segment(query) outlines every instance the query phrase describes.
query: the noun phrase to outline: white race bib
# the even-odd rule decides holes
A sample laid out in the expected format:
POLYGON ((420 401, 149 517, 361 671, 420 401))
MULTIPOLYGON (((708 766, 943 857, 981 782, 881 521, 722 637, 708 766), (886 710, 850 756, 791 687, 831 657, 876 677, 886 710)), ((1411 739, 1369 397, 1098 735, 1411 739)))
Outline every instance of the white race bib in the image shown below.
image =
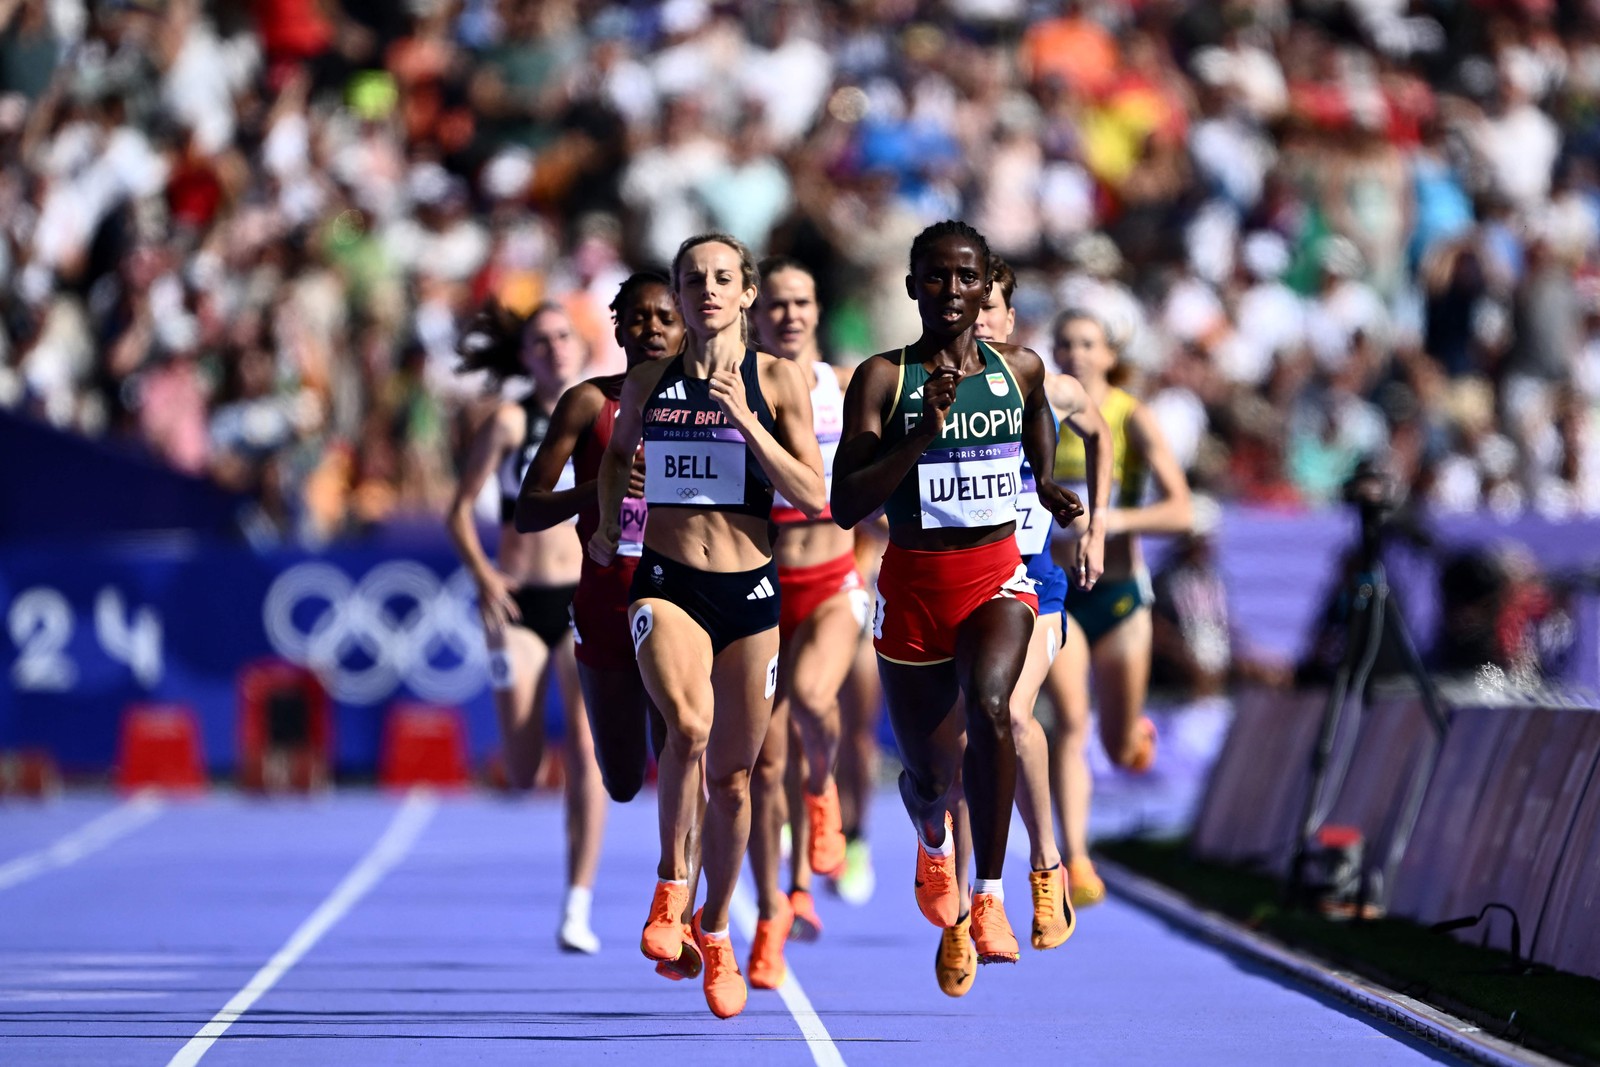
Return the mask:
POLYGON ((1020 485, 1021 444, 1014 442, 929 450, 918 461, 918 476, 922 529, 967 528, 1000 525, 1017 518, 1016 500, 1020 485))
POLYGON ((1020 475, 1020 486, 1016 501, 1017 523, 1015 537, 1020 554, 1026 559, 1045 551, 1049 541, 1053 517, 1043 507, 1037 493, 1036 481, 1030 466, 1023 460, 1020 475))
POLYGON ((702 506, 739 506, 745 503, 746 444, 742 435, 733 427, 653 427, 646 428, 645 443, 646 477, 646 501, 651 504, 702 506))

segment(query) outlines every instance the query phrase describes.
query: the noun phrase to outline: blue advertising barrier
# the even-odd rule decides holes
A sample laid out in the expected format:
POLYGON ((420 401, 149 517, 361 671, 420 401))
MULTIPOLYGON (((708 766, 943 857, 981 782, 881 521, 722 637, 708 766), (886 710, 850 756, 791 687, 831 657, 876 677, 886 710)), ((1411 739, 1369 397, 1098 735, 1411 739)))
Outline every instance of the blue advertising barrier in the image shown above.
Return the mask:
POLYGON ((479 761, 497 745, 497 726, 488 692, 484 643, 472 583, 453 555, 441 547, 398 556, 391 550, 354 547, 315 554, 294 550, 260 554, 243 546, 179 540, 52 549, 30 548, 0 551, 0 672, 0 748, 39 746, 52 751, 67 771, 103 771, 112 765, 121 712, 133 702, 170 701, 194 706, 201 723, 206 760, 213 772, 227 772, 236 762, 237 677, 244 664, 272 655, 316 669, 334 700, 337 768, 363 774, 375 766, 384 710, 401 698, 462 707, 467 717, 470 752, 479 761))

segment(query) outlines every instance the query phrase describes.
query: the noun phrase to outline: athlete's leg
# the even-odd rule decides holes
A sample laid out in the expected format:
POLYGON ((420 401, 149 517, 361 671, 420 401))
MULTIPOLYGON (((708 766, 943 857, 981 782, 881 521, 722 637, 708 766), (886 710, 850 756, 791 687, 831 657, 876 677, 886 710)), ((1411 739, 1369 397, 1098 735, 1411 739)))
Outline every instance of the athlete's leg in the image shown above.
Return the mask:
POLYGON ((1152 622, 1149 608, 1141 608, 1121 622, 1095 644, 1091 656, 1100 735, 1108 757, 1119 767, 1134 767, 1147 754, 1143 750, 1148 741, 1142 734, 1141 722, 1148 690, 1151 660, 1152 622))
POLYGON ((1093 784, 1087 761, 1090 711, 1089 688, 1089 669, 1090 653, 1083 630, 1075 620, 1066 615, 1062 649, 1047 678, 1047 690, 1057 710, 1057 730, 1052 749, 1052 770, 1053 788, 1064 853, 1069 862, 1088 858, 1087 827, 1093 784))
POLYGON ((573 641, 569 633, 552 651, 552 663, 566 714, 566 741, 563 752, 568 854, 568 884, 592 888, 599 862, 606 815, 607 793, 601 779, 573 649, 573 641))
POLYGON ((488 634, 493 700, 501 734, 504 763, 509 781, 515 789, 533 788, 543 757, 545 745, 544 698, 547 686, 548 649, 532 632, 519 626, 508 626, 499 632, 488 634), (496 657, 503 657, 504 666, 495 666, 496 657))
POLYGON ((975 867, 979 880, 996 880, 1002 877, 1012 801, 1016 787, 1016 753, 1011 726, 1010 699, 1024 665, 1036 616, 1026 603, 1009 598, 999 598, 980 605, 956 628, 955 667, 967 713, 967 748, 962 762, 964 786, 972 822, 975 867))
POLYGON ((708 931, 726 931, 728 923, 728 911, 749 838, 750 822, 749 778, 771 722, 776 680, 774 674, 779 644, 777 627, 732 642, 716 656, 710 675, 718 713, 710 726, 705 753, 709 800, 702 840, 703 868, 706 880, 706 902, 702 910, 701 929, 708 931))
MULTIPOLYGON (((774 702, 773 715, 750 778, 751 817, 748 844, 749 860, 756 887, 760 917, 771 921, 784 913, 787 898, 782 886, 781 829, 788 815, 788 805, 785 798, 785 773, 790 757, 789 702, 779 699, 774 702)), ((785 661, 780 656, 780 678, 785 661)))
POLYGON ((850 592, 831 596, 798 626, 791 643, 794 661, 790 689, 796 723, 801 735, 807 764, 806 791, 814 796, 823 794, 832 781, 841 738, 839 695, 851 668, 863 631, 851 604, 850 592))
POLYGON ((1052 613, 1036 620, 1022 673, 1010 701, 1012 731, 1017 757, 1016 806, 1029 836, 1031 868, 1036 871, 1051 869, 1060 863, 1050 805, 1050 759, 1048 742, 1043 729, 1033 711, 1041 686, 1050 668, 1053 649, 1059 646, 1061 613, 1052 613))
POLYGON ((842 826, 847 837, 853 840, 865 838, 869 811, 880 757, 877 727, 883 699, 877 658, 870 641, 862 640, 858 644, 855 656, 840 694, 842 729, 841 745, 836 773, 840 792, 842 826))
MULTIPOLYGON (((970 911, 971 901, 972 835, 970 812, 965 795, 962 769, 958 766, 956 776, 948 795, 948 809, 951 813, 954 836, 954 856, 960 892, 960 914, 964 916, 970 911)), ((961 738, 962 755, 965 755, 966 737, 964 731, 961 738)))
POLYGON ((790 890, 799 889, 809 892, 813 871, 809 861, 812 836, 805 802, 808 761, 799 729, 792 715, 788 718, 789 750, 784 777, 786 822, 791 831, 790 868, 790 890))
POLYGON ((658 766, 658 796, 661 854, 658 876, 663 881, 688 880, 690 872, 686 843, 699 806, 697 797, 701 790, 700 761, 708 744, 713 716, 712 647, 708 634, 675 603, 657 598, 645 598, 632 606, 633 630, 636 636, 640 674, 655 706, 660 709, 666 725, 666 740, 658 766), (648 628, 640 621, 648 611, 648 628))
POLYGON ((879 657, 880 672, 891 725, 902 760, 901 797, 922 841, 931 847, 944 845, 947 796, 962 760, 961 736, 963 724, 955 712, 957 705, 957 676, 954 661, 916 666, 887 661, 879 657))
POLYGON ((647 719, 653 709, 647 710, 648 698, 636 666, 624 668, 598 668, 579 662, 577 667, 598 767, 606 792, 619 803, 631 800, 644 785, 647 768, 647 746, 650 742, 650 725, 647 719))

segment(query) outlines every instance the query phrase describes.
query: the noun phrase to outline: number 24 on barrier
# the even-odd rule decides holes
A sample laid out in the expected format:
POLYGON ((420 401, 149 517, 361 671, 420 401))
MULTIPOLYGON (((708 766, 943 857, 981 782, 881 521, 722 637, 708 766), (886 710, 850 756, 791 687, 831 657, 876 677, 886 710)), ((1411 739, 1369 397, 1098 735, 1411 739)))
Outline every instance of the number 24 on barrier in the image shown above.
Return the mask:
MULTIPOLYGON (((77 684, 77 666, 67 653, 75 623, 71 602, 58 590, 38 585, 21 593, 12 603, 7 614, 8 632, 19 653, 9 672, 13 684, 19 691, 68 692, 77 684)), ((94 628, 101 648, 111 660, 128 666, 139 684, 148 690, 158 684, 163 674, 163 630, 160 615, 148 605, 130 613, 119 590, 109 585, 99 592, 94 605, 94 628)))

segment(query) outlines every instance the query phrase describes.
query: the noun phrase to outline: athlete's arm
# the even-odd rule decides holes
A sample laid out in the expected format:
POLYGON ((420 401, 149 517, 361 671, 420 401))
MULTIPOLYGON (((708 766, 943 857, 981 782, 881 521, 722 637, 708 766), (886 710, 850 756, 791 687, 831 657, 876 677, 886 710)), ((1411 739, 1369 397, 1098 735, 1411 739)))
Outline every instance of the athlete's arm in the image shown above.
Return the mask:
POLYGON ((578 440, 593 427, 604 399, 600 390, 588 382, 581 382, 564 393, 552 414, 548 433, 538 448, 521 486, 515 509, 514 522, 518 532, 526 533, 549 529, 571 518, 596 499, 597 480, 591 480, 560 491, 554 489, 564 467, 571 458, 578 440))
POLYGON ((522 412, 513 405, 501 405, 481 425, 475 435, 453 499, 446 513, 446 527, 459 555, 479 588, 479 607, 486 623, 492 627, 520 617, 520 612, 509 592, 508 584, 491 563, 480 542, 473 516, 473 505, 484 485, 499 462, 514 445, 521 433, 522 412))
POLYGON ((1129 445, 1142 453, 1161 491, 1161 499, 1140 507, 1111 509, 1107 518, 1107 534, 1173 534, 1189 531, 1193 522, 1192 500, 1186 478, 1154 418, 1144 406, 1140 404, 1128 418, 1129 445))
POLYGON ((745 384, 739 374, 722 370, 711 375, 709 393, 741 434, 775 488, 808 519, 819 518, 827 504, 821 454, 813 426, 809 389, 799 368, 791 362, 760 353, 757 374, 763 374, 763 390, 772 400, 775 434, 768 431, 746 402, 745 384))
POLYGON ((598 526, 587 547, 588 555, 601 565, 610 565, 621 537, 620 508, 628 487, 633 461, 643 430, 643 409, 650 394, 665 371, 667 360, 643 363, 631 370, 624 382, 617 414, 608 447, 601 457, 597 477, 596 495, 599 520, 598 526))
POLYGON ((835 523, 848 530, 883 506, 898 485, 913 468, 929 443, 942 432, 946 412, 954 402, 958 374, 938 372, 923 385, 923 415, 889 451, 882 451, 884 421, 893 405, 898 381, 898 365, 881 355, 868 359, 855 370, 844 398, 844 425, 834 464, 831 506, 835 523))
POLYGON ((1047 376, 1047 391, 1052 406, 1058 411, 1064 424, 1084 442, 1088 493, 1090 497, 1086 524, 1068 536, 1082 539, 1082 547, 1075 557, 1077 573, 1071 576, 1087 589, 1103 570, 1104 543, 1109 517, 1114 448, 1108 424, 1076 378, 1062 374, 1047 376))

